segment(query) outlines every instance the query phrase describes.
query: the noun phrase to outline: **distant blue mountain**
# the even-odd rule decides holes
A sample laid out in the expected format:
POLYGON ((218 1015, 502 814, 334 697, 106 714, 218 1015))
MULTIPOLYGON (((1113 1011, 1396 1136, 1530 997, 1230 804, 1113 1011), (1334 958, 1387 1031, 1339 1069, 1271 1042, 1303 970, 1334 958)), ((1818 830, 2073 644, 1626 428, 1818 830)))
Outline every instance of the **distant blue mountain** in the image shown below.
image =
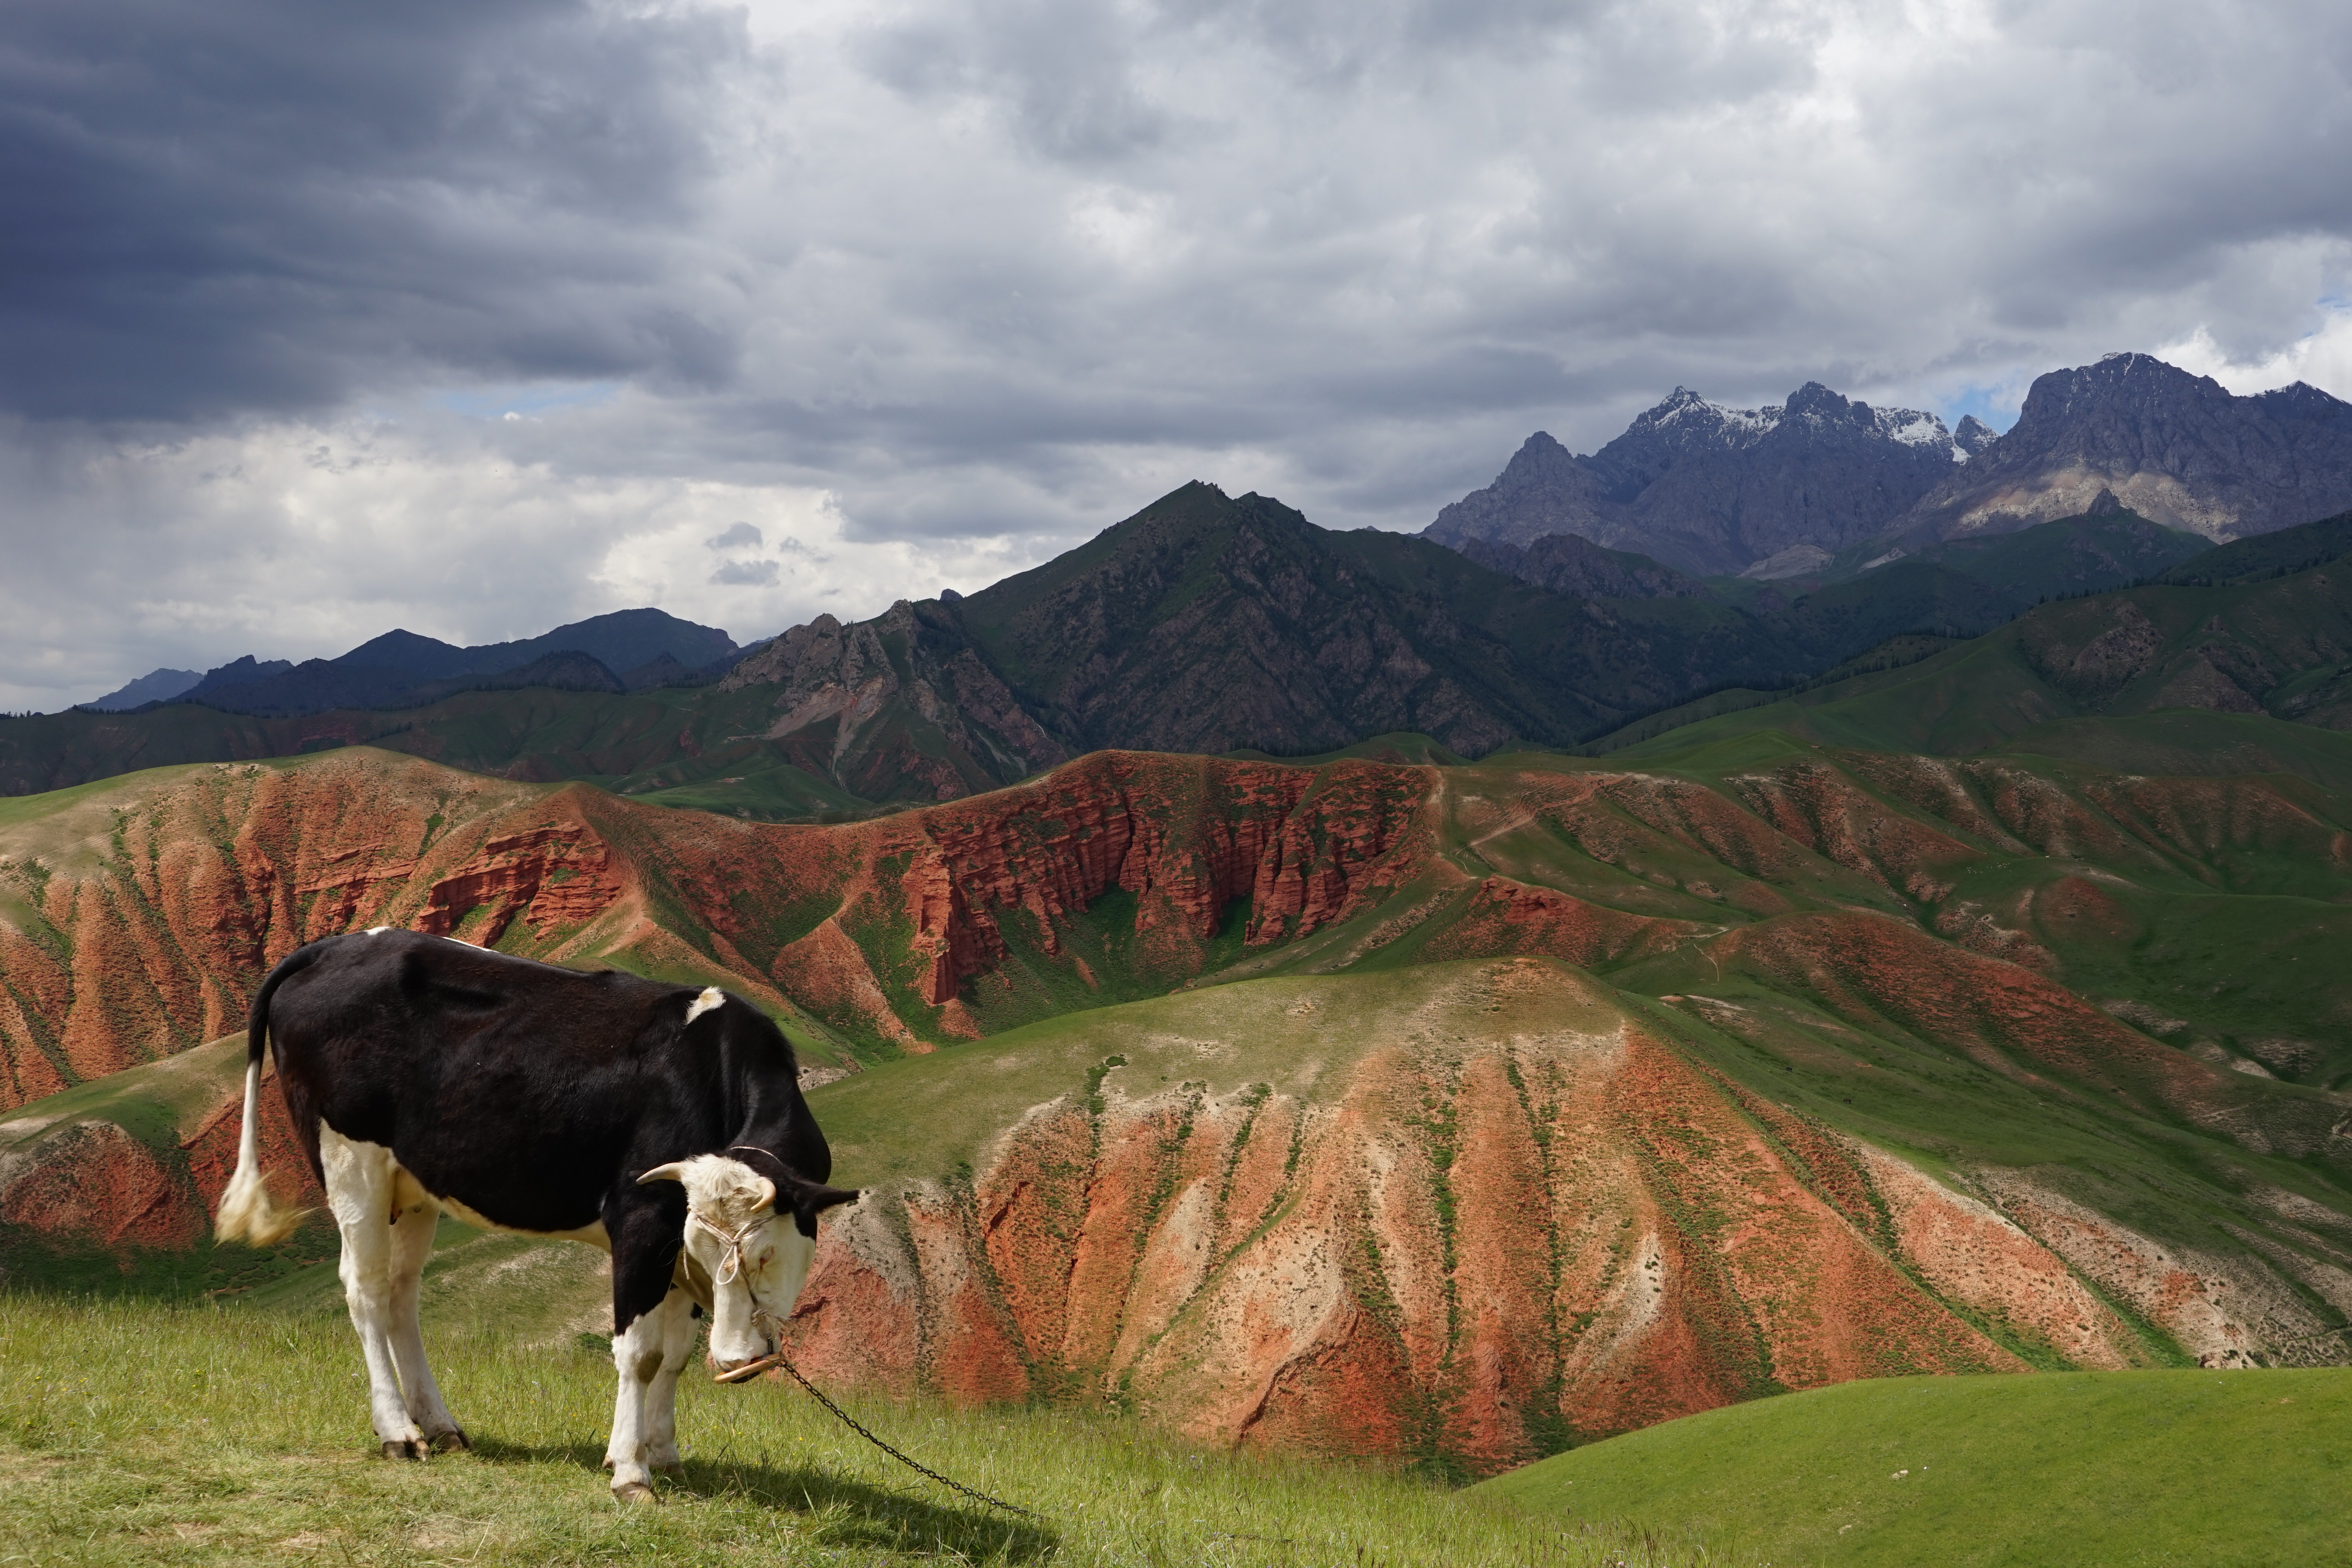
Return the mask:
POLYGON ((269 717, 288 717, 341 708, 392 708, 427 702, 475 687, 555 686, 573 689, 632 690, 714 679, 740 651, 729 634, 646 607, 604 615, 557 628, 538 637, 465 648, 397 628, 334 658, 294 664, 246 658, 215 669, 165 700, 195 701, 222 710, 269 717))
POLYGON ((81 706, 102 711, 121 711, 137 708, 151 702, 166 701, 184 694, 205 679, 202 672, 164 668, 156 669, 126 684, 118 689, 81 706))

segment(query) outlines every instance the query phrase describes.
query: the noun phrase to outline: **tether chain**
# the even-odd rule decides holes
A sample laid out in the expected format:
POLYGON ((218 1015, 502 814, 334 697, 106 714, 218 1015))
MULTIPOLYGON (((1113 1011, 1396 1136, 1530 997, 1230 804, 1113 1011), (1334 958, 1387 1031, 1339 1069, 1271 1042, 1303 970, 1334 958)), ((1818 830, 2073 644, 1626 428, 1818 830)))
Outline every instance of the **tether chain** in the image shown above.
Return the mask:
POLYGON ((1043 1516, 1030 1510, 1014 1505, 956 1481, 928 1468, 874 1434, 840 1407, 809 1380, 779 1350, 767 1358, 784 1370, 833 1415, 870 1443, 910 1468, 957 1493, 1006 1512, 1043 1521, 1043 1516))
MULTIPOLYGON (((718 1376, 719 1383, 741 1383, 771 1365, 781 1366, 826 1409, 862 1437, 908 1468, 955 1492, 1003 1511, 1043 1521, 1043 1516, 960 1483, 925 1466, 881 1438, 847 1414, 797 1370, 782 1351, 782 1323, 755 1306, 753 1321, 772 1333, 779 1348, 768 1354, 718 1376)), ((741 1269, 741 1247, 752 1232, 779 1215, 773 1213, 757 1216, 731 1233, 690 1210, 689 1221, 698 1223, 727 1244, 717 1279, 721 1283, 732 1281, 741 1269)))

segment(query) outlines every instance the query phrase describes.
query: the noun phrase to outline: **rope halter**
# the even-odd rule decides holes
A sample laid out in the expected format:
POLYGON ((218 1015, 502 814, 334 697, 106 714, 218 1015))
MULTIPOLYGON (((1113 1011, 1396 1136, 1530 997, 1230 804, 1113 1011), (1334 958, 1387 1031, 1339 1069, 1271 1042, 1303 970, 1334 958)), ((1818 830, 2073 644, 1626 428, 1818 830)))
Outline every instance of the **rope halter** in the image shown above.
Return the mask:
MULTIPOLYGON (((740 1275, 743 1247, 758 1230, 780 1217, 774 1211, 757 1215, 731 1232, 722 1227, 698 1212, 689 1209, 689 1222, 699 1226, 719 1238, 726 1245, 715 1279, 719 1284, 730 1283, 740 1275)), ((758 1311, 756 1296, 753 1308, 758 1311)))

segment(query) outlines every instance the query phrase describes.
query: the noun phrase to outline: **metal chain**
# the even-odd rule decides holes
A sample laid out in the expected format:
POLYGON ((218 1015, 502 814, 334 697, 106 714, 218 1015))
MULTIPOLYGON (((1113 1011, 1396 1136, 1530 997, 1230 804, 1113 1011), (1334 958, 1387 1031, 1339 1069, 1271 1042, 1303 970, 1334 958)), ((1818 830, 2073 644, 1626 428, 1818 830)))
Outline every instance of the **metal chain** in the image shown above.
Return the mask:
POLYGON ((770 1358, 785 1371, 833 1415, 870 1443, 910 1468, 950 1489, 979 1502, 1010 1513, 1042 1521, 1044 1517, 1033 1510, 1014 1505, 956 1481, 928 1468, 874 1434, 840 1407, 797 1370, 779 1348, 770 1358))

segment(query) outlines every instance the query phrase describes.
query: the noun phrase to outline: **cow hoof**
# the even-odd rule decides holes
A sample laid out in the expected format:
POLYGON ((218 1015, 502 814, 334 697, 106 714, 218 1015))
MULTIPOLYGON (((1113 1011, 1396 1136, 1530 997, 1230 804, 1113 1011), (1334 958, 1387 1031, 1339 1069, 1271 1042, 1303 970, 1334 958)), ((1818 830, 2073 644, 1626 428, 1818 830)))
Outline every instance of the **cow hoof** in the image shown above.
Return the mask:
POLYGON ((434 1436, 430 1441, 431 1451, 440 1453, 470 1450, 470 1442, 462 1431, 452 1429, 434 1436))
POLYGON ((614 1489, 614 1495, 616 1500, 623 1503, 655 1503, 658 1500, 652 1488, 642 1482, 632 1482, 614 1489))
POLYGON ((674 1478, 682 1478, 684 1474, 684 1467, 681 1461, 674 1461, 665 1464, 657 1464, 652 1467, 653 1470, 658 1474, 674 1478))
POLYGON ((423 1460, 428 1452, 425 1440, 421 1438, 384 1441, 382 1446, 383 1456, 388 1459, 423 1460))

